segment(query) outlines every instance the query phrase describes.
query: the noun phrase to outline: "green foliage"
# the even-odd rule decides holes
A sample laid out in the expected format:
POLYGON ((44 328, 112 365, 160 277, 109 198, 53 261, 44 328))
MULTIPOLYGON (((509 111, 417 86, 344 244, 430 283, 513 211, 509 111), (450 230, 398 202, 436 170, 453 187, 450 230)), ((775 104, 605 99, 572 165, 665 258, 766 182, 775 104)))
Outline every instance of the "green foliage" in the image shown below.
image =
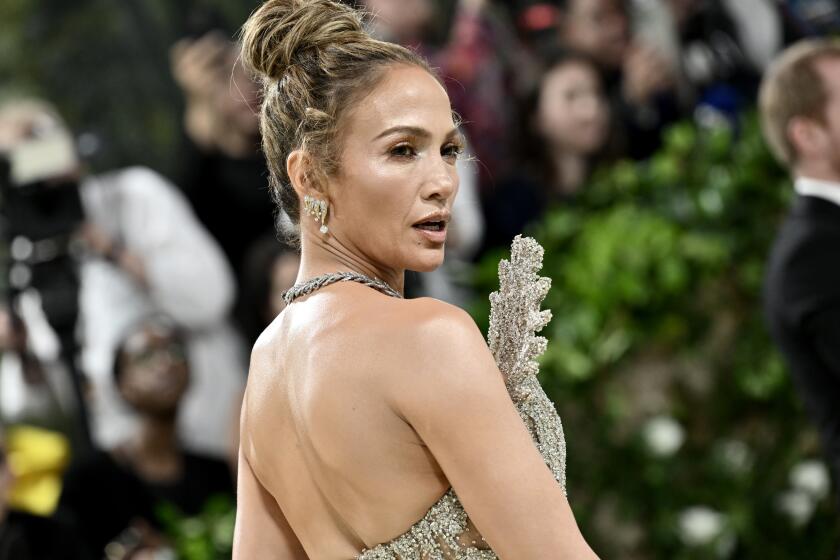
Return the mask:
POLYGON ((235 505, 230 496, 220 495, 209 499, 203 510, 199 515, 192 517, 185 516, 173 505, 164 503, 158 507, 158 516, 165 529, 166 534, 179 560, 220 560, 231 557, 235 516, 235 505))
MULTIPOLYGON (((820 457, 816 437, 801 411, 784 366, 763 325, 760 294, 764 261, 792 191, 786 172, 775 163, 763 144, 755 115, 745 118, 737 131, 698 129, 688 122, 669 129, 663 149, 646 163, 624 161, 599 171, 575 204, 554 208, 530 232, 546 249, 543 273, 554 282, 545 304, 555 315, 545 332, 550 342, 542 361, 541 380, 564 420, 569 448, 569 493, 584 532, 604 558, 828 558, 838 543, 831 499, 821 495, 810 498, 816 512, 798 525, 780 508, 792 469, 803 461, 820 457), (694 507, 708 508, 720 522, 704 542, 690 540, 694 507), (664 437, 671 447, 657 451, 656 441, 664 437)), ((477 278, 483 295, 497 288, 496 269, 500 254, 489 255, 480 265, 477 278)), ((486 321, 488 305, 480 302, 474 309, 477 320, 486 321)))

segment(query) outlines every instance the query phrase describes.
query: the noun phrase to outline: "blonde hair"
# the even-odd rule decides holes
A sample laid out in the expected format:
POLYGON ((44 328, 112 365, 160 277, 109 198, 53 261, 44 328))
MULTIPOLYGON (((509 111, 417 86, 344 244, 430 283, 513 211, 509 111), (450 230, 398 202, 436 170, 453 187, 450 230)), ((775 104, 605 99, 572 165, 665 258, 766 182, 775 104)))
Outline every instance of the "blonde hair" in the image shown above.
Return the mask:
POLYGON ((759 95, 759 103, 762 127, 766 141, 774 155, 781 163, 789 166, 796 163, 797 151, 788 134, 788 125, 793 117, 806 117, 825 122, 825 108, 828 96, 823 80, 815 65, 818 60, 826 58, 840 57, 840 39, 809 39, 797 43, 787 49, 773 62, 763 78, 759 95))
MULTIPOLYGON (((434 76, 426 61, 415 53, 401 46, 372 38, 364 29, 362 13, 334 0, 268 0, 253 13, 242 28, 242 57, 245 65, 262 80, 263 96, 260 119, 263 149, 270 173, 269 182, 274 199, 295 225, 300 219, 299 200, 290 183, 286 170, 286 159, 293 150, 304 149, 314 158, 317 176, 336 174, 339 167, 342 117, 379 83, 388 64, 404 64, 418 66, 434 76)), ((287 232, 290 242, 298 241, 298 231, 287 232)))

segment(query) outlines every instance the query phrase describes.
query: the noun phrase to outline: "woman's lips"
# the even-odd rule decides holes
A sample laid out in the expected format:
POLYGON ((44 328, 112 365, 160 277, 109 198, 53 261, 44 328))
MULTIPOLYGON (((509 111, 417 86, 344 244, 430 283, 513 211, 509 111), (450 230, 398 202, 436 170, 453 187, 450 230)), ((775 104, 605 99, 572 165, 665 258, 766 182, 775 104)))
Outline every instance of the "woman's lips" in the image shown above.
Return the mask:
POLYGON ((431 230, 414 227, 415 230, 427 239, 435 243, 444 243, 446 239, 446 235, 447 229, 445 223, 440 230, 431 230))

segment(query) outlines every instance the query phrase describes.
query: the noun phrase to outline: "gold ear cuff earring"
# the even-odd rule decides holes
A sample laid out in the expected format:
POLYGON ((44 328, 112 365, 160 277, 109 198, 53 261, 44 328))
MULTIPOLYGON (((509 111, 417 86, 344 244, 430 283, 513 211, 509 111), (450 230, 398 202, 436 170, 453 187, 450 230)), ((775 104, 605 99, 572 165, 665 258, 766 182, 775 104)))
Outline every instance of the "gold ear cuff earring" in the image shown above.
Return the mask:
POLYGON ((321 223, 320 230, 321 234, 327 234, 329 230, 326 224, 328 209, 328 205, 326 201, 316 199, 305 194, 304 201, 304 209, 307 214, 314 216, 316 222, 321 223))

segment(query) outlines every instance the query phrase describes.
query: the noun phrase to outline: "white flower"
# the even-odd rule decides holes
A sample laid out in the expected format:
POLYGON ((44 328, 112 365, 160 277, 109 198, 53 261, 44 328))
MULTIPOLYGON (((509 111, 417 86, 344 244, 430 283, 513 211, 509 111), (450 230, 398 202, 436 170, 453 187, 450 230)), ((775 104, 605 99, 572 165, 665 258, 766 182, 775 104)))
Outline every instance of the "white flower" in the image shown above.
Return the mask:
POLYGON ((753 464, 754 458, 752 452, 746 443, 739 440, 731 439, 722 441, 718 446, 717 451, 720 462, 730 471, 736 473, 744 473, 750 470, 753 464))
POLYGON ((648 420, 643 429, 643 437, 647 446, 654 455, 661 457, 667 457, 672 455, 677 452, 684 442, 685 436, 684 430, 680 424, 670 416, 661 415, 652 418, 648 420))
POLYGON ((726 520, 726 516, 723 514, 705 506, 694 506, 683 510, 680 515, 678 521, 680 537, 685 544, 691 546, 698 546, 705 545, 711 542, 719 536, 725 528, 726 520))
POLYGON ((737 538, 734 532, 730 530, 723 534, 715 545, 715 551, 718 558, 728 558, 732 556, 737 544, 737 538))
POLYGON ((808 493, 802 490, 796 489, 787 491, 780 495, 777 501, 777 506, 781 511, 789 516, 794 525, 798 527, 807 523, 812 516, 815 509, 816 503, 813 497, 808 493))
POLYGON ((820 501, 828 495, 830 484, 829 474, 827 469, 823 462, 816 460, 809 460, 800 463, 794 467, 790 474, 790 482, 793 488, 805 492, 816 501, 820 501))

